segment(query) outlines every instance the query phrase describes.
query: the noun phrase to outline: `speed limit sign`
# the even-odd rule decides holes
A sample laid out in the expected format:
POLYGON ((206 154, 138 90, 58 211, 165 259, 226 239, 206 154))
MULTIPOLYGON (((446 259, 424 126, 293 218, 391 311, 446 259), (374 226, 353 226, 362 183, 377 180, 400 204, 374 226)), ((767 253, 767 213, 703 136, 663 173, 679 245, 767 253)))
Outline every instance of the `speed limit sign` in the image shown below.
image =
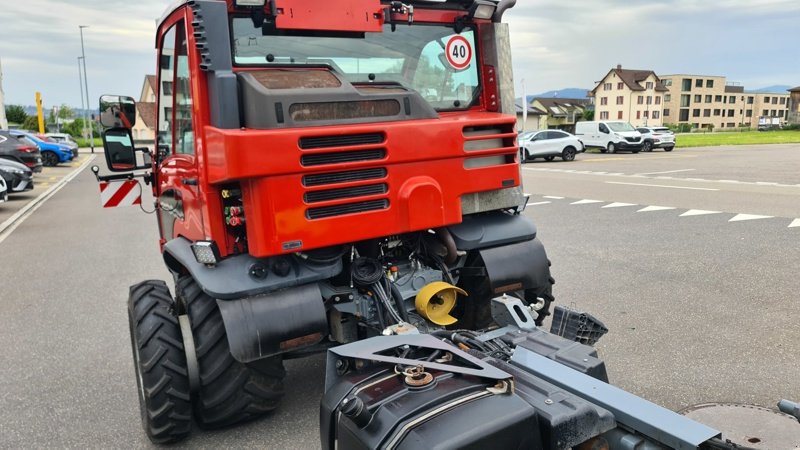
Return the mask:
POLYGON ((448 63, 455 69, 459 70, 467 68, 472 58, 473 51, 470 42, 462 36, 456 35, 449 39, 445 48, 446 56, 448 63))

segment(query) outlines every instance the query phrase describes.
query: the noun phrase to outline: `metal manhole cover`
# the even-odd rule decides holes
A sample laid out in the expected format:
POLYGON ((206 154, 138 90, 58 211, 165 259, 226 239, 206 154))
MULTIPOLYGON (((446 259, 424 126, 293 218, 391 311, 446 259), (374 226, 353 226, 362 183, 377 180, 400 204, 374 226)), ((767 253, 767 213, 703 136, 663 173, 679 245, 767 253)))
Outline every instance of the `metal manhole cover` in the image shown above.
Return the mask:
POLYGON ((681 414, 722 432, 723 438, 743 446, 759 449, 780 450, 800 450, 800 422, 793 417, 771 409, 753 405, 725 403, 709 403, 692 406, 680 411, 681 414))

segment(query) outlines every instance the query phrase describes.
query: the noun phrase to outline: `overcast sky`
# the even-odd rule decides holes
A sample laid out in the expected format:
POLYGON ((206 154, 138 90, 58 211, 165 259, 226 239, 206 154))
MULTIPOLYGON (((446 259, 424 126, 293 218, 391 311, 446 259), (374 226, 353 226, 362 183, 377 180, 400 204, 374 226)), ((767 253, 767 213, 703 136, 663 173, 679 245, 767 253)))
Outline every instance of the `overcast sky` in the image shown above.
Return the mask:
MULTIPOLYGON (((617 64, 633 69, 653 69, 657 74, 678 73, 727 76, 729 82, 739 82, 749 90, 779 84, 800 86, 800 51, 797 46, 800 0, 519 0, 517 6, 505 15, 510 24, 517 96, 522 96, 521 82, 524 78, 528 95, 567 87, 590 88, 617 64)), ((45 107, 63 103, 80 107, 77 58, 81 53, 78 25, 89 25, 84 34, 90 100, 94 107, 101 93, 127 94, 138 98, 146 74, 155 72, 155 20, 172 0, 3 0, 0 10, 0 57, 6 103, 33 105, 36 90, 42 92, 45 107)))

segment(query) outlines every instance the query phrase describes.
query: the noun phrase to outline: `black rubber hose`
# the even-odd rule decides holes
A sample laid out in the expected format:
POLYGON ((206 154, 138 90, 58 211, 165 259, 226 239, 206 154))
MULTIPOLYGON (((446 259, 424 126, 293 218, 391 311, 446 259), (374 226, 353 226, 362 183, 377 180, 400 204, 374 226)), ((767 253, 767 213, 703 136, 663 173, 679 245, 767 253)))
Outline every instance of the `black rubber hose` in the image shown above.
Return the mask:
POLYGON ((396 305, 400 315, 405 323, 410 323, 408 312, 405 307, 405 303, 402 295, 396 285, 387 279, 386 280, 390 287, 391 294, 394 299, 396 305))

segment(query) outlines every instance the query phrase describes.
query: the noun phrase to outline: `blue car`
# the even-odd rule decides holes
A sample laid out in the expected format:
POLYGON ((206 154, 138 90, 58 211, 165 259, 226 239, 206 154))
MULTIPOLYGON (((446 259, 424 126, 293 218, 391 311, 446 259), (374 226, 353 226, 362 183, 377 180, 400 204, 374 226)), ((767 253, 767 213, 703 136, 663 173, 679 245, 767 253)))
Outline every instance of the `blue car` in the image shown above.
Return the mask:
POLYGON ((15 130, 10 133, 17 138, 22 137, 34 142, 41 152, 42 162, 44 166, 54 166, 58 164, 71 161, 74 157, 72 150, 68 146, 57 143, 44 136, 17 130, 15 130))

